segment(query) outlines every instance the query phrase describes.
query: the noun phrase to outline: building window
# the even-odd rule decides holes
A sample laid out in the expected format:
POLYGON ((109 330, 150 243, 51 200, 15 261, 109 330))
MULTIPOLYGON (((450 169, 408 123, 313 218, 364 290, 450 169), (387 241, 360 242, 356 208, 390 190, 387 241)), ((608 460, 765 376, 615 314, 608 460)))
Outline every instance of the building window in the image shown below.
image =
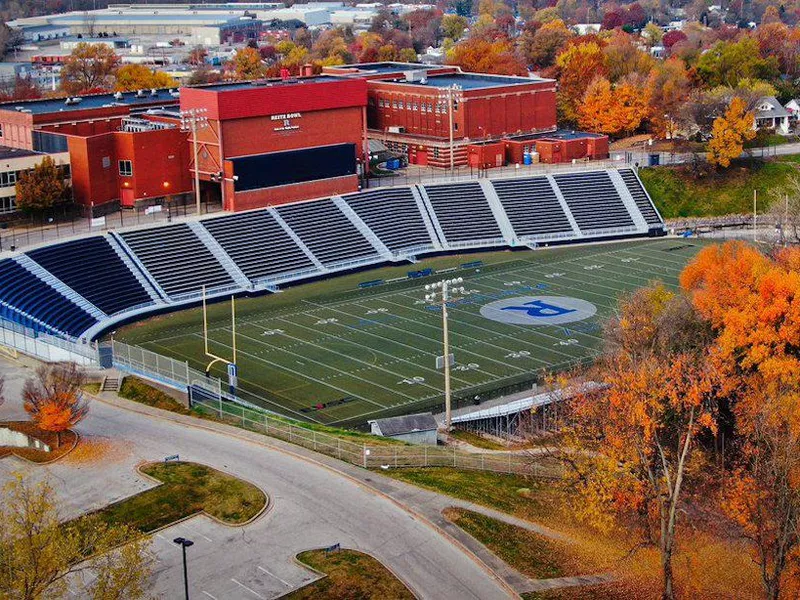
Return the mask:
POLYGON ((458 129, 458 123, 454 122, 453 125, 454 131, 458 131, 459 127, 458 129))
POLYGON ((432 105, 431 103, 427 103, 427 112, 430 113, 432 112, 432 105))
POLYGON ((393 100, 392 103, 392 108, 394 109, 398 109, 398 105, 396 100, 393 100))
POLYGON ((9 197, 0 197, 0 214, 9 213, 16 211, 16 206, 15 202, 16 198, 14 195, 9 197))
POLYGON ((399 101, 399 109, 403 109, 405 108, 404 103, 403 101, 399 101))
POLYGON ((120 176, 131 177, 133 174, 132 161, 128 160, 119 160, 119 172, 120 176))
POLYGON ((456 99, 454 99, 453 102, 453 109, 454 111, 458 111, 459 105, 459 101, 456 99))
POLYGON ((19 174, 15 171, 10 172, 4 172, 0 173, 0 187, 11 187, 15 186, 19 174))
POLYGON ((4 137, 3 129, 3 125, 1 123, 0 125, 0 138, 4 137))
POLYGON ((434 158, 439 158, 439 148, 434 148, 434 158))

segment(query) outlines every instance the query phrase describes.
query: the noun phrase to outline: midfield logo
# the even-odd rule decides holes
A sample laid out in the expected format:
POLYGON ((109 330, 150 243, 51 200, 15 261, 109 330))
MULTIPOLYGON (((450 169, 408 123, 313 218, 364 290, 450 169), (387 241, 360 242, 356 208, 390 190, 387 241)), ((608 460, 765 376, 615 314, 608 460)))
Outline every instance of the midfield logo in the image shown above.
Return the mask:
POLYGON ((481 307, 480 314, 488 319, 508 324, 525 325, 558 325, 587 319, 595 315, 597 310, 595 305, 579 298, 560 296, 517 296, 494 301, 481 307))
POLYGON ((549 304, 541 300, 536 300, 528 302, 521 306, 510 306, 501 308, 500 310, 507 311, 521 311, 526 312, 528 316, 540 318, 555 317, 571 313, 576 312, 576 309, 565 308, 554 304, 549 304))

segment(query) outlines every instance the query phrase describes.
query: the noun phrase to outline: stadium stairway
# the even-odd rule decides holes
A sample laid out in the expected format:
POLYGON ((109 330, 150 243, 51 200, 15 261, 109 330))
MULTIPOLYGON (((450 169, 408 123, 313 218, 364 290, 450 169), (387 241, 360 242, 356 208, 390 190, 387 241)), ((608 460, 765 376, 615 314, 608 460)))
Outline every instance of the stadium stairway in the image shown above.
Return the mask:
POLYGON ((234 214, 209 216, 201 220, 87 236, 68 242, 42 247, 0 261, 0 323, 10 321, 16 326, 60 336, 68 340, 93 339, 120 322, 198 302, 204 288, 209 298, 267 290, 278 291, 278 286, 377 264, 416 259, 419 255, 474 249, 588 241, 665 234, 664 222, 633 169, 593 170, 518 178, 470 181, 385 188, 234 214))

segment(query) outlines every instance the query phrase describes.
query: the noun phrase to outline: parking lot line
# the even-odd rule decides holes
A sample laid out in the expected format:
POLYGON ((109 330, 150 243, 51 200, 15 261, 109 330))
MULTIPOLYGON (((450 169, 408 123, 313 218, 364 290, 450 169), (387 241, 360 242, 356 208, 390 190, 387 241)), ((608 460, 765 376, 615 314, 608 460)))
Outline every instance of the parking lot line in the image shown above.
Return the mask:
POLYGON ((233 578, 231 578, 231 581, 240 586, 262 600, 267 600, 264 596, 233 578))
POLYGON ((279 577, 275 575, 266 569, 259 565, 257 568, 268 575, 276 579, 286 586, 290 588, 294 587, 286 581, 279 577))

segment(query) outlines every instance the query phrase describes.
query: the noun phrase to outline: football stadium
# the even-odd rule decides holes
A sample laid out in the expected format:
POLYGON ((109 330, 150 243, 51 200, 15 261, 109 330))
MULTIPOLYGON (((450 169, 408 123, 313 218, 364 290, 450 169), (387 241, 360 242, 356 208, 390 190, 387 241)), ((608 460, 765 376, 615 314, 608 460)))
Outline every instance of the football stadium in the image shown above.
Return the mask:
POLYGON ((665 225, 633 169, 605 169, 508 179, 489 179, 388 188, 176 223, 114 231, 33 249, 0 261, 0 309, 4 322, 4 346, 45 348, 49 358, 74 359, 136 371, 134 361, 121 359, 121 347, 151 351, 151 366, 139 358, 139 374, 175 387, 177 371, 186 371, 176 387, 190 388, 196 372, 208 371, 224 399, 257 406, 305 421, 362 427, 368 418, 440 408, 443 402, 442 345, 442 308, 425 300, 425 285, 446 278, 460 278, 459 293, 448 301, 454 405, 476 404, 498 395, 531 388, 545 370, 567 369, 589 360, 597 353, 603 319, 612 311, 619 294, 657 279, 676 286, 676 275, 698 249, 696 242, 663 238, 665 225), (168 370, 159 361, 174 359, 168 370))

